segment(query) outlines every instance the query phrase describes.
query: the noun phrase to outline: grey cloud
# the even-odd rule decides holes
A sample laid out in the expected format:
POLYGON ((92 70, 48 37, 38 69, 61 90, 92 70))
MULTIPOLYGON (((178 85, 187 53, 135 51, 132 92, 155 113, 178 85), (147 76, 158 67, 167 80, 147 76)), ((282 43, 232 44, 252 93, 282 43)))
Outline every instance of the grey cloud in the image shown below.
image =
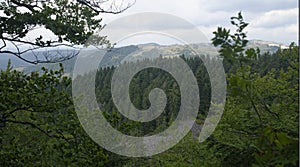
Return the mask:
MULTIPOLYGON (((161 17, 161 14, 154 15, 147 15, 147 12, 144 13, 135 15, 133 15, 129 17, 125 17, 122 19, 117 22, 119 23, 114 23, 115 27, 118 27, 124 29, 135 29, 138 25, 138 28, 145 28, 153 30, 157 30, 176 29, 188 29, 190 28, 190 24, 193 24, 188 22, 181 19, 176 19, 173 17, 177 17, 179 16, 169 17, 168 18, 168 22, 166 22, 166 19, 161 17), (132 22, 137 22, 140 24, 136 25, 133 25, 132 22), (169 20, 172 19, 174 20, 169 20)), ((168 15, 170 14, 166 14, 166 16, 168 15)))
MULTIPOLYGON (((275 41, 288 41, 296 39, 297 37, 298 30, 288 31, 284 28, 291 25, 298 25, 298 3, 297 0, 209 0, 211 1, 203 0, 191 0, 187 1, 177 0, 155 0, 151 1, 147 0, 137 0, 137 2, 134 6, 124 13, 119 15, 114 15, 114 17, 118 18, 128 14, 147 11, 167 13, 180 17, 198 27, 204 27, 205 33, 210 38, 213 30, 215 32, 215 28, 219 26, 230 28, 230 16, 237 16, 237 12, 242 11, 245 21, 251 23, 247 30, 249 33, 249 38, 266 39, 270 38, 275 41), (297 12, 288 12, 291 10, 297 10, 297 12), (283 34, 281 35, 275 35, 273 34, 283 34), (257 31, 262 29, 264 31, 257 31), (255 30, 251 29, 255 27, 255 30)), ((171 21, 167 23, 161 18, 159 17, 151 21, 146 19, 137 17, 136 19, 139 23, 139 27, 150 27, 158 31, 171 30, 175 31, 187 29, 183 24, 177 21, 171 21)), ((131 23, 132 20, 123 20, 119 27, 121 32, 124 29, 135 29, 131 23)))
POLYGON ((296 0, 222 0, 224 1, 216 0, 212 0, 208 2, 201 1, 207 10, 211 12, 218 11, 240 11, 259 12, 263 12, 272 10, 285 9, 294 8, 298 6, 298 1, 296 0))

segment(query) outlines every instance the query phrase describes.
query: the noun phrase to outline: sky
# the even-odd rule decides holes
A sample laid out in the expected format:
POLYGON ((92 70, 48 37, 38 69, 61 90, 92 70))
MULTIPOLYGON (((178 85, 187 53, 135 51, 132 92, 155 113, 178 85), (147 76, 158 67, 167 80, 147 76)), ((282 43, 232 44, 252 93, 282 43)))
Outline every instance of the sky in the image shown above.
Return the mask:
MULTIPOLYGON (((230 17, 236 16, 239 11, 241 11, 246 22, 250 23, 246 30, 249 39, 255 39, 275 42, 285 44, 287 45, 294 41, 294 42, 298 43, 298 29, 299 25, 298 6, 298 0, 188 0, 184 1, 180 0, 136 0, 136 3, 130 8, 124 12, 116 15, 106 14, 101 14, 104 23, 109 25, 113 20, 121 19, 125 16, 142 12, 155 12, 171 14, 181 18, 189 22, 203 32, 207 39, 211 39, 213 36, 212 32, 216 30, 218 26, 226 27, 232 29, 230 22, 230 17)), ((158 21, 152 25, 162 29, 173 29, 169 27, 158 21)), ((146 34, 144 37, 134 38, 130 41, 138 41, 143 43, 142 39, 147 39, 146 34)), ((161 40, 158 37, 152 38, 149 37, 145 42, 151 42, 152 39, 161 40)), ((123 4, 128 1, 124 0, 123 4)), ((123 29, 129 28, 125 26, 123 29)))
MULTIPOLYGON (((98 17, 103 19, 102 23, 108 25, 99 33, 107 37, 113 44, 112 36, 116 36, 123 32, 130 32, 134 34, 137 27, 150 27, 166 34, 170 33, 174 35, 180 34, 183 39, 188 39, 188 43, 199 43, 203 42, 208 43, 213 36, 213 32, 217 30, 217 27, 223 27, 228 28, 234 31, 234 27, 230 23, 230 17, 235 16, 241 11, 245 21, 251 24, 245 30, 249 40, 258 40, 269 41, 281 44, 288 45, 292 42, 299 44, 298 36, 299 30, 299 17, 298 0, 185 0, 136 0, 135 4, 125 11, 119 14, 106 14, 102 13, 98 17), (195 29, 188 29, 182 25, 180 21, 171 18, 167 21, 159 17, 151 18, 155 20, 139 17, 131 18, 130 16, 134 14, 144 13, 146 12, 154 12, 168 14, 188 22, 199 31, 204 34, 205 38, 195 35, 195 29), (132 24, 134 19, 139 25, 132 24), (116 22, 121 23, 116 25, 116 22)), ((175 39, 161 34, 145 33, 141 34, 136 34, 131 36, 122 41, 117 41, 117 46, 121 46, 133 44, 148 43, 155 43, 167 45, 172 44, 185 44, 175 39)), ((25 39, 26 40, 32 41, 41 35, 47 39, 58 39, 51 31, 41 28, 29 32, 25 39)), ((116 5, 131 3, 135 0, 109 0, 106 2, 116 2, 116 5)), ((7 47, 14 47, 9 45, 7 47)))

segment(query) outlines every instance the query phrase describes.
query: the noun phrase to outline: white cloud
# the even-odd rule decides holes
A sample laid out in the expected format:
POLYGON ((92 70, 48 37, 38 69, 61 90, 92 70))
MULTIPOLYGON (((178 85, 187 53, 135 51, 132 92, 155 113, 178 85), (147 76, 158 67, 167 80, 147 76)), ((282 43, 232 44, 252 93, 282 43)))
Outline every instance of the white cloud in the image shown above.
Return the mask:
POLYGON ((296 24, 293 24, 289 25, 278 27, 264 28, 266 27, 249 27, 248 31, 248 35, 250 39, 262 39, 267 41, 271 41, 279 43, 282 43, 287 45, 291 43, 292 42, 298 42, 298 25, 296 24))
POLYGON ((266 27, 264 28, 273 27, 280 27, 284 25, 288 25, 297 23, 298 17, 298 8, 291 8, 293 9, 279 10, 275 10, 267 12, 259 16, 251 22, 252 26, 259 27, 266 27))

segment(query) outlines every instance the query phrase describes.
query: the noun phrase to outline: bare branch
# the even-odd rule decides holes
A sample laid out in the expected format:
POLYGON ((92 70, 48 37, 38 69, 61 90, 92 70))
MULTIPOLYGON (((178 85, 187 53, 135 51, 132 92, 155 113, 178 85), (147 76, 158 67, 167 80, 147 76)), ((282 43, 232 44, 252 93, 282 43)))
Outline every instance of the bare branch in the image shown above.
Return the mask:
MULTIPOLYGON (((5 50, 1 50, 0 48, 0 54, 2 53, 11 54, 17 57, 26 62, 31 64, 46 63, 55 63, 71 59, 79 54, 79 50, 78 48, 76 49, 73 45, 69 44, 65 44, 54 41, 52 45, 44 47, 28 41, 14 40, 9 40, 14 47, 15 47, 16 51, 5 50), (43 59, 37 55, 39 54, 38 50, 40 49, 51 48, 62 47, 60 46, 64 46, 70 48, 71 48, 72 51, 70 53, 66 54, 61 53, 61 51, 57 49, 56 52, 58 52, 54 55, 51 55, 49 51, 48 53, 50 54, 46 55, 44 53, 43 58, 45 59, 43 59), (16 45, 16 41, 18 43, 24 43, 29 44, 36 47, 34 47, 20 51, 20 48, 16 45), (30 60, 21 56, 23 55, 31 50, 32 56, 36 57, 35 58, 35 60, 30 60)), ((52 54, 55 53, 55 50, 53 50, 52 54)), ((5 42, 5 40, 3 40, 8 38, 3 38, 5 39, 1 39, 5 42)))
POLYGON ((0 49, 0 51, 7 46, 5 41, 6 40, 2 39, 3 43, 3 45, 0 49))
POLYGON ((11 54, 15 56, 28 63, 35 64, 37 64, 37 62, 31 61, 24 58, 17 53, 16 52, 8 51, 0 51, 0 55, 2 53, 11 54))
POLYGON ((58 41, 52 41, 51 40, 50 45, 42 45, 38 43, 28 41, 17 39, 18 37, 13 38, 1 37, 2 40, 6 40, 11 42, 15 42, 24 44, 28 44, 33 46, 44 47, 55 47, 64 45, 65 46, 72 46, 74 45, 64 44, 58 41))
POLYGON ((104 3, 108 2, 110 0, 77 0, 77 2, 86 6, 95 12, 99 14, 101 13, 118 14, 123 12, 135 4, 136 0, 133 1, 135 2, 129 3, 124 7, 123 6, 123 0, 120 5, 116 5, 116 4, 115 0, 113 0, 108 9, 105 9, 102 7, 104 3))

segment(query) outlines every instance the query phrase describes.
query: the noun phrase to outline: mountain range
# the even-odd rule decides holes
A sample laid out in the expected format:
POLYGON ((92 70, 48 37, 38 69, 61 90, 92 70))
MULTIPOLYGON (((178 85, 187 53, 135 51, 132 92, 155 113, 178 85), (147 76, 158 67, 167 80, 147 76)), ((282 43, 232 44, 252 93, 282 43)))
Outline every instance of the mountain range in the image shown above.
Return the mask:
MULTIPOLYGON (((148 44, 132 45, 126 46, 112 49, 107 52, 102 60, 99 64, 100 67, 111 66, 116 66, 123 61, 135 61, 143 59, 151 59, 156 58, 160 56, 165 57, 174 57, 183 55, 188 56, 202 55, 209 56, 213 57, 218 55, 217 49, 209 43, 202 43, 186 45, 181 45, 177 44, 173 45, 161 45, 154 43, 146 43, 148 44)), ((54 64, 45 64, 33 65, 25 62, 17 58, 10 55, 4 55, 4 54, 0 56, 0 69, 4 69, 7 67, 7 63, 10 58, 13 68, 27 72, 35 71, 39 71, 42 66, 52 69, 58 69, 59 67, 58 63, 54 64)), ((259 48, 262 53, 268 52, 272 53, 277 51, 279 48, 284 49, 288 48, 287 46, 273 42, 264 41, 260 40, 250 40, 247 47, 250 48, 259 48)), ((71 59, 63 62, 63 65, 66 73, 70 73, 73 69, 76 59, 75 57, 71 59)), ((85 50, 81 51, 80 55, 85 54, 90 54, 91 50, 85 50)), ((86 60, 86 65, 88 65, 91 60, 86 60)), ((57 51, 52 50, 56 53, 57 51)))

